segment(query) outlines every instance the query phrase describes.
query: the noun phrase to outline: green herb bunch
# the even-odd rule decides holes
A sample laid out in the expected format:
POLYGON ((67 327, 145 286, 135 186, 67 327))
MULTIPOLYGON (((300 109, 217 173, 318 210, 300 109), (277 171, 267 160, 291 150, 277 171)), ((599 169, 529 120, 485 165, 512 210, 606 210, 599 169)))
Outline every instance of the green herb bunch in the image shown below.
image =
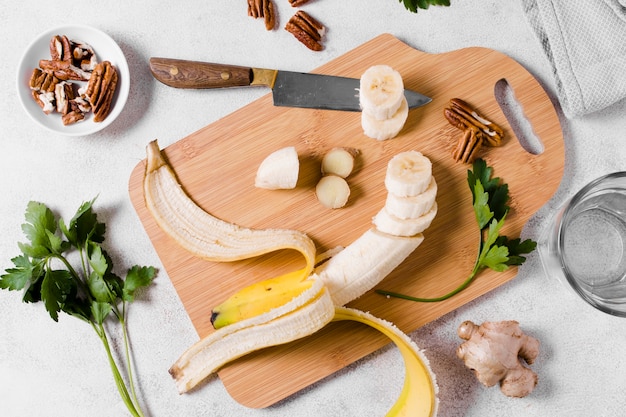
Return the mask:
POLYGON ((537 243, 530 239, 509 239, 505 236, 500 236, 500 231, 504 224, 509 208, 507 204, 509 197, 508 185, 502 182, 500 178, 492 178, 492 168, 487 166, 486 162, 478 158, 473 164, 473 170, 468 170, 467 181, 472 194, 473 207, 480 234, 478 254, 471 272, 464 282, 457 288, 445 295, 434 298, 419 298, 397 293, 380 290, 376 292, 380 294, 420 302, 434 302, 446 300, 467 288, 479 272, 485 268, 500 272, 507 270, 509 266, 517 266, 523 264, 526 259, 523 255, 530 253, 536 248, 537 243))
POLYGON ((428 9, 430 5, 445 6, 450 6, 450 0, 399 0, 400 3, 403 3, 406 9, 414 13, 417 13, 418 9, 428 9))
POLYGON ((102 246, 106 225, 98 221, 93 208, 94 199, 81 205, 69 223, 57 218, 45 204, 32 201, 28 203, 22 228, 29 242, 18 244, 22 254, 12 259, 14 267, 7 269, 0 277, 0 288, 10 290, 23 290, 23 302, 31 303, 42 302, 53 320, 58 321, 59 312, 63 312, 89 323, 103 343, 117 388, 126 406, 133 416, 143 416, 134 385, 132 371, 126 319, 128 304, 133 301, 137 290, 150 285, 156 273, 153 267, 132 266, 123 279, 113 273, 113 263, 102 246), (108 317, 120 323, 123 337, 128 387, 113 357, 109 341, 111 337, 103 324, 108 317), (76 253, 77 257, 72 258, 78 267, 70 262, 69 256, 76 253))

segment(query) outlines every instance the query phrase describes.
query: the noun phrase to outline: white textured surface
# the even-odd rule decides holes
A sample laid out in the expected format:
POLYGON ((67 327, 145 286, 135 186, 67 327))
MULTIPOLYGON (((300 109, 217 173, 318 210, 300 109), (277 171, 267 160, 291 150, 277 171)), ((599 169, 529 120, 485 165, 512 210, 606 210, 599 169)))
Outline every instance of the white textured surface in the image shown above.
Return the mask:
MULTIPOLYGON (((537 77, 556 101, 551 69, 517 1, 453 0, 451 8, 434 8, 411 15, 395 0, 314 0, 304 8, 328 27, 325 52, 312 53, 281 29, 267 33, 260 22, 246 17, 246 1, 192 0, 183 2, 110 0, 105 2, 1 2, 0 11, 1 56, 0 65, 0 187, 3 197, 0 206, 0 270, 10 267, 9 259, 17 254, 25 205, 31 199, 44 202, 67 219, 81 202, 99 195, 96 208, 108 225, 107 243, 119 269, 135 264, 161 265, 129 201, 127 186, 131 169, 143 158, 146 142, 157 137, 164 147, 265 94, 262 90, 205 92, 174 90, 153 81, 146 62, 151 55, 308 71, 387 31, 415 48, 435 54, 469 46, 494 48, 515 58, 537 77), (16 67, 21 54, 30 41, 47 28, 77 21, 95 26, 116 39, 129 60, 132 82, 129 100, 123 115, 104 131, 84 139, 54 136, 33 123, 20 107, 14 85, 16 67)), ((537 253, 531 256, 513 281, 411 334, 412 338, 425 349, 440 384, 440 416, 622 416, 626 407, 626 360, 623 353, 626 342, 626 320, 599 313, 571 295, 555 280, 545 278, 537 253), (533 368, 540 376, 539 386, 527 399, 506 399, 497 388, 484 389, 455 357, 457 325, 466 320, 476 321, 517 319, 525 331, 541 340, 541 353, 533 368)), ((164 270, 153 285, 131 308, 129 323, 141 396, 149 416, 383 416, 400 391, 403 375, 400 355, 390 346, 268 409, 250 410, 234 402, 217 379, 191 395, 179 396, 166 370, 197 336, 164 270)), ((18 293, 0 292, 0 416, 127 416, 114 387, 100 342, 86 324, 64 316, 55 324, 39 306, 22 304, 18 293)), ((566 151, 565 177, 555 197, 530 220, 523 235, 536 239, 558 206, 584 184, 602 174, 626 169, 626 103, 622 101, 599 113, 572 120, 562 119, 566 151)), ((286 0, 276 0, 281 27, 293 12, 286 0)))

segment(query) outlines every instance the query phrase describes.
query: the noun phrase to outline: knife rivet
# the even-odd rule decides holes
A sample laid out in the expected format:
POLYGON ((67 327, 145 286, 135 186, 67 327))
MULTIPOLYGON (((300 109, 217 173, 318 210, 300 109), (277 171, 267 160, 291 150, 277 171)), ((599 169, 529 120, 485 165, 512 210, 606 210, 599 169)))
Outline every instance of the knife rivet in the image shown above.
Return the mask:
POLYGON ((169 71, 170 75, 174 76, 178 74, 179 72, 178 68, 174 66, 175 67, 171 67, 169 71))
POLYGON ((221 78, 224 80, 226 80, 230 79, 230 73, 226 72, 222 72, 221 74, 221 78))

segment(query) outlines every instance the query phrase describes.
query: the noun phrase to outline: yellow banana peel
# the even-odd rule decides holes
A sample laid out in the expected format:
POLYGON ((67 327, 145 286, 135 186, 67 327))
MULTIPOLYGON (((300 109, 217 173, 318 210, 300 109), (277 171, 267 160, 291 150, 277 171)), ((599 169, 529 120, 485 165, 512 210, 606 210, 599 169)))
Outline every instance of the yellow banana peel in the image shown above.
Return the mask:
POLYGON ((438 406, 438 400, 437 396, 438 388, 435 377, 430 368, 427 359, 411 339, 391 323, 359 310, 336 306, 333 321, 353 320, 367 325, 386 335, 398 348, 404 360, 406 369, 404 382, 402 390, 396 402, 385 417, 432 417, 437 414, 438 406))

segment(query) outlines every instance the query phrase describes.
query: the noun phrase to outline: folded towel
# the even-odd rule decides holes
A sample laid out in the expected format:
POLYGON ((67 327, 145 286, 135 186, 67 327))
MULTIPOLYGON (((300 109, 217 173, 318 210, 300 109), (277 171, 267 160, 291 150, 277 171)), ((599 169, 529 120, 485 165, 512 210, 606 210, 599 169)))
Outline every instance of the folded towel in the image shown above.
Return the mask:
POLYGON ((570 118, 580 116, 603 109, 626 97, 626 0, 521 0, 529 23, 536 34, 552 67, 556 82, 557 94, 565 115, 570 118))

